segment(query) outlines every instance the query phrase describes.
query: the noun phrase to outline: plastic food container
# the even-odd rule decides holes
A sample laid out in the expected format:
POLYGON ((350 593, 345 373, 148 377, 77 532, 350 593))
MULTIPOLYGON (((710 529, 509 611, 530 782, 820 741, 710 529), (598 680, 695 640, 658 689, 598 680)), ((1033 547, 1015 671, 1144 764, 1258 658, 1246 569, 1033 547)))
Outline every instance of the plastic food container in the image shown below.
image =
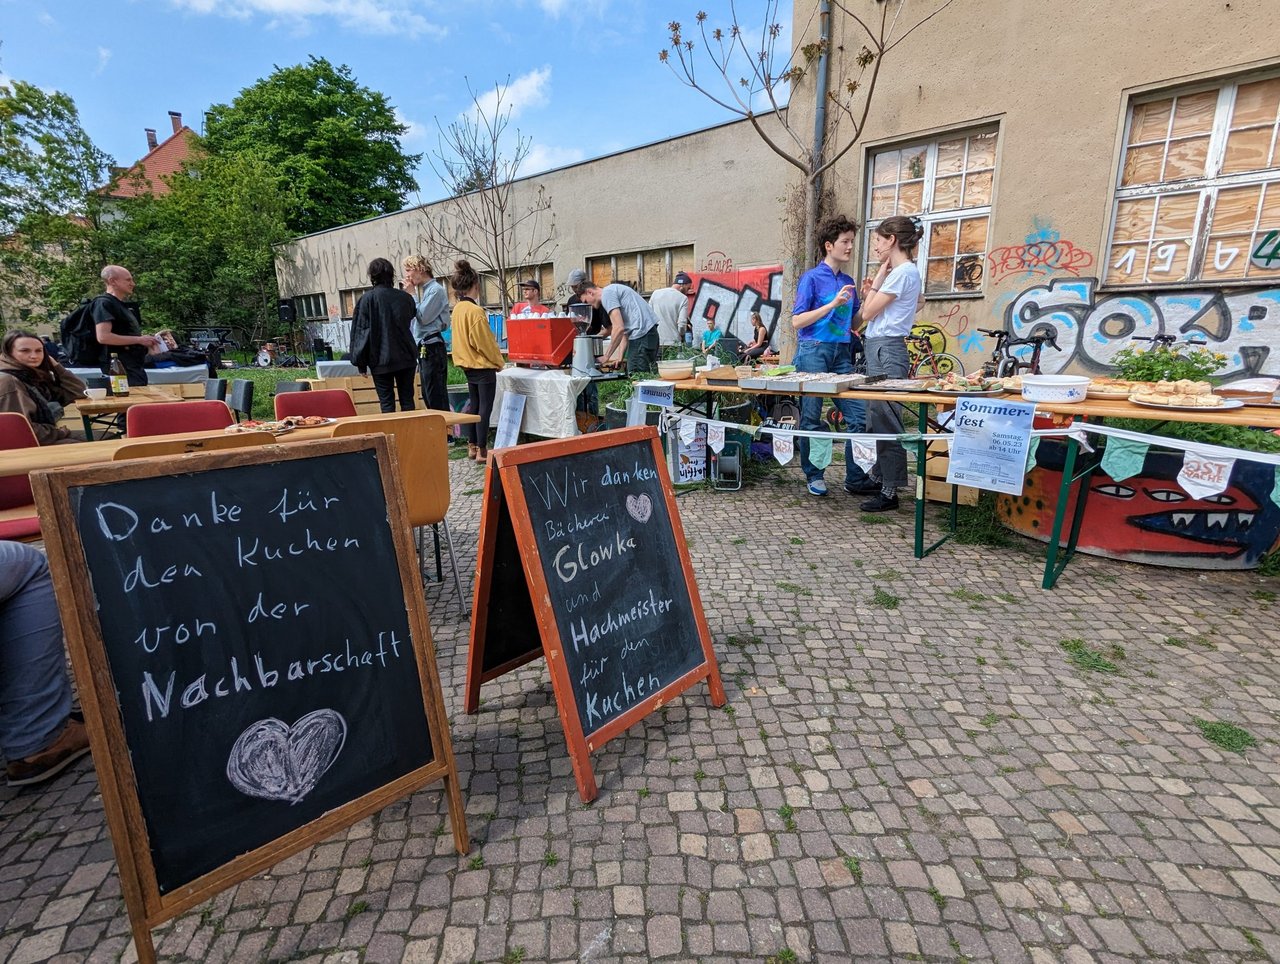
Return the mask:
POLYGON ((1081 402, 1085 400, 1091 379, 1086 376, 1054 375, 1022 375, 1022 397, 1029 401, 1069 403, 1081 402))

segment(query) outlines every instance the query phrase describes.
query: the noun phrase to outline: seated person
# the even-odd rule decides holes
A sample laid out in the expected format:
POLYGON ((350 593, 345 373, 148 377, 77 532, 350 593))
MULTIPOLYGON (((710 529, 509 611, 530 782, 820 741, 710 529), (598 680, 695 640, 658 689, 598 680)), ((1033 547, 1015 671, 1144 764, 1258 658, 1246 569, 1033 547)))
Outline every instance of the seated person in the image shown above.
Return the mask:
POLYGON ((722 332, 717 327, 714 318, 707 318, 707 330, 701 334, 701 346, 704 351, 709 351, 719 342, 722 336, 722 332))
POLYGON ((175 336, 172 330, 166 329, 156 333, 159 343, 148 348, 146 358, 144 363, 146 367, 158 369, 206 365, 208 360, 206 354, 195 349, 179 347, 175 336))
POLYGON ((0 411, 15 412, 27 418, 39 443, 45 445, 79 441, 68 429, 59 425, 65 407, 83 399, 87 384, 47 354, 42 339, 30 331, 18 329, 8 333, 0 344, 0 411))
POLYGON ((40 551, 21 543, 0 541, 0 751, 5 756, 8 786, 24 786, 43 782, 57 775, 90 750, 83 719, 73 711, 71 686, 67 674, 62 630, 47 562, 40 551))
POLYGON ((740 346, 739 351, 744 359, 757 359, 765 353, 768 348, 768 331, 763 322, 759 312, 751 312, 751 321, 753 328, 753 337, 751 343, 740 346))

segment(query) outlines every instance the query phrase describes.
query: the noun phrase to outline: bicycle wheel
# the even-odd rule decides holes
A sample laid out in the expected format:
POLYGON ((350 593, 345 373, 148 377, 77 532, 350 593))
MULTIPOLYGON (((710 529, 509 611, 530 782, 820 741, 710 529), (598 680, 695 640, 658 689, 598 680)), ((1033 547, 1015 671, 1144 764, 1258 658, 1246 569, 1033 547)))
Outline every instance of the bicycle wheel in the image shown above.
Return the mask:
POLYGON ((964 375, 965 371, 963 364, 959 358, 949 353, 938 353, 932 356, 932 366, 938 377, 953 373, 964 375))

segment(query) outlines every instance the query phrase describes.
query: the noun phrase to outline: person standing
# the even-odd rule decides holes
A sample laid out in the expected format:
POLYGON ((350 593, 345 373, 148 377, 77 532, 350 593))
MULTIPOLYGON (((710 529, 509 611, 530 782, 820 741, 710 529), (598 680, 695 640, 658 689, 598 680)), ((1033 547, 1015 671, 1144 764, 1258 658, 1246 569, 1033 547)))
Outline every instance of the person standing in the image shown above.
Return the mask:
POLYGON ((22 543, 0 540, 0 751, 5 756, 8 786, 30 786, 52 778, 90 751, 84 722, 73 710, 72 691, 67 672, 62 629, 48 565, 43 553, 22 543))
POLYGON ((426 409, 449 411, 447 389, 448 365, 448 352, 443 335, 450 325, 450 311, 447 292, 435 278, 431 264, 421 254, 405 257, 403 265, 406 289, 415 300, 415 316, 411 326, 411 334, 417 346, 418 367, 422 396, 426 409))
POLYGON ((91 308, 91 316, 95 330, 95 338, 102 347, 101 367, 104 374, 108 373, 111 354, 117 355, 125 369, 129 386, 146 386, 148 382, 145 366, 148 350, 154 347, 164 351, 162 342, 155 336, 143 335, 136 304, 128 301, 135 289, 135 282, 129 270, 117 265, 108 265, 102 269, 101 275, 105 288, 105 293, 94 299, 91 308))
MULTIPOLYGON (((575 305, 589 304, 581 297, 588 284, 588 277, 585 269, 577 268, 570 271, 565 282, 571 293, 564 303, 565 310, 568 311, 575 305)), ((583 335, 609 335, 610 325, 608 315, 599 304, 591 305, 591 319, 583 335)))
POLYGON ((532 314, 546 314, 551 310, 541 302, 541 289, 540 284, 537 280, 530 278, 519 283, 522 300, 511 307, 511 315, 532 314))
POLYGON ((356 305, 352 324, 351 359, 361 374, 368 370, 372 376, 381 412, 395 412, 397 395, 402 411, 414 411, 414 377, 416 369, 417 351, 410 327, 415 319, 415 301, 409 294, 394 287, 394 268, 386 258, 375 258, 369 263, 368 274, 373 287, 362 295, 356 305))
POLYGON ((692 288, 692 280, 688 274, 682 271, 677 273, 672 285, 654 291, 649 300, 649 305, 658 319, 659 346, 663 348, 678 347, 684 344, 684 334, 689 325, 690 308, 689 295, 692 288))
MULTIPOLYGON (((852 257, 858 226, 845 216, 837 216, 820 223, 817 238, 822 261, 803 275, 798 283, 792 318, 798 344, 794 365, 799 372, 852 373, 849 340, 853 317, 858 308, 859 301, 854 280, 843 271, 852 257)), ((817 467, 810 459, 812 441, 803 437, 798 440, 803 470, 809 495, 826 496, 825 467, 817 467)), ((822 427, 821 415, 824 402, 823 397, 806 395, 801 398, 801 431, 819 431, 822 427)), ((847 432, 861 432, 866 411, 862 402, 849 399, 832 399, 843 416, 847 432)), ((866 482, 866 475, 853 460, 852 443, 846 441, 844 489, 853 494, 866 482)))
POLYGON ((580 295, 586 303, 604 308, 610 320, 612 333, 609 348, 600 363, 601 368, 621 365, 625 361, 626 373, 630 375, 656 371, 658 344, 658 320, 648 303, 629 285, 613 283, 601 288, 589 281, 580 295))
POLYGON ((479 423, 466 426, 470 436, 469 457, 479 462, 487 462, 489 425, 496 389, 496 373, 504 367, 505 362, 485 312, 476 302, 480 286, 480 277, 467 260, 458 260, 449 282, 458 300, 452 311, 453 336, 452 341, 454 362, 465 372, 469 391, 471 411, 479 417, 479 423))
MULTIPOLYGON (((905 339, 910 332, 917 312, 923 304, 921 276, 915 262, 916 248, 923 235, 923 225, 916 219, 904 216, 894 216, 883 220, 871 234, 872 253, 881 263, 876 275, 866 287, 862 316, 870 319, 864 339, 868 376, 884 375, 890 378, 907 378, 910 363, 905 339)), ((901 443, 896 441, 877 441, 877 461, 866 484, 860 491, 876 493, 871 499, 861 504, 862 511, 877 512, 896 510, 899 504, 897 490, 907 485, 906 452, 901 443)), ((903 428, 899 404, 871 401, 868 405, 868 426, 871 433, 902 434, 903 428)))

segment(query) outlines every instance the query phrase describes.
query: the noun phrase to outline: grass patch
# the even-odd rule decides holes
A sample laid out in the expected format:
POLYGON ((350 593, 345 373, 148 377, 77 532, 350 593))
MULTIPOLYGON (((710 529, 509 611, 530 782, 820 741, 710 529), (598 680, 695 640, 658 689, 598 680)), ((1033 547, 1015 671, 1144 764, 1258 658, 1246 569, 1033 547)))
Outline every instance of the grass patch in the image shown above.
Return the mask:
POLYGON ((1187 644, 1179 638, 1171 636, 1168 636, 1163 640, 1163 644, 1169 646, 1179 648, 1186 648, 1187 644))
POLYGON ((983 491, 975 505, 958 507, 956 532, 954 537, 957 543, 968 545, 979 545, 1003 548, 1024 546, 1024 541, 1005 529, 999 522, 996 507, 996 498, 994 493, 983 491))
POLYGON ((756 635, 747 636, 745 635, 733 634, 728 637, 726 641, 729 645, 741 648, 749 644, 760 644, 762 641, 761 637, 756 635))
POLYGON ((545 867, 554 867, 559 863, 560 859, 554 851, 548 850, 544 855, 543 861, 545 867))
POLYGON ((1250 597, 1256 600, 1269 603, 1276 601, 1277 595, 1274 591, 1258 589, 1251 592, 1250 597))
POLYGON ((766 964, 797 964, 799 959, 795 951, 789 948, 784 948, 777 953, 766 958, 766 964))
POLYGON ((994 712, 988 712, 978 721, 985 727, 990 728, 997 724, 1001 720, 998 714, 994 712))
POLYGON ((778 589, 798 595, 808 596, 812 596, 812 591, 802 586, 793 583, 780 581, 775 584, 778 589))
POLYGON ((1262 557, 1256 572, 1260 576, 1270 578, 1280 576, 1280 553, 1272 553, 1262 557))
POLYGON ((898 608, 900 603, 899 597, 879 587, 876 587, 871 598, 872 603, 883 608, 893 610, 898 608))
POLYGON ((736 537, 731 540, 731 544, 736 546, 745 544, 748 540, 744 537, 736 537))
POLYGON ((1081 639, 1060 640, 1060 646, 1068 655, 1068 659, 1080 669, 1118 675, 1120 671, 1118 665, 1107 655, 1121 660, 1125 655, 1121 647, 1112 647, 1108 655, 1090 647, 1081 639))
POLYGON ((859 518, 861 523, 867 525, 882 525, 889 524, 892 520, 890 516, 874 513, 862 513, 859 518))
POLYGON ((517 947, 509 950, 501 957, 502 964, 521 964, 524 960, 527 953, 526 948, 522 946, 517 947))
POLYGON ((861 884, 863 879, 863 874, 859 858, 855 856, 846 856, 843 860, 844 865, 851 875, 855 883, 861 884))
POLYGON ((791 831, 796 831, 796 825, 793 818, 794 812, 793 808, 789 805, 785 804, 777 809, 777 813, 782 819, 786 830, 791 831))
POLYGON ((483 869, 484 865, 484 859, 483 855, 477 855, 468 861, 468 870, 476 870, 483 869))
POLYGON ((961 587, 951 591, 950 595, 959 600, 969 602, 979 602, 984 601, 988 598, 984 594, 961 587))
POLYGON ((356 916, 369 910, 369 905, 367 901, 363 900, 359 900, 352 903, 349 907, 345 915, 348 920, 356 916))
POLYGON ((471 488, 463 491, 461 494, 465 496, 470 496, 483 494, 483 486, 478 488, 471 488))
POLYGON ((1257 746, 1257 741, 1249 732, 1234 724, 1222 721, 1210 721, 1194 717, 1194 722, 1206 739, 1225 750, 1241 754, 1246 750, 1257 746))
POLYGON ((1257 953, 1265 954, 1265 947, 1259 939, 1249 930, 1245 928, 1240 928, 1240 932, 1246 941, 1257 953))
POLYGON ((930 887, 927 892, 940 911, 945 909, 947 902, 947 898, 938 891, 937 887, 930 887))
POLYGON ((873 579, 884 581, 896 581, 902 578, 903 574, 897 569, 887 568, 872 575, 873 579))

